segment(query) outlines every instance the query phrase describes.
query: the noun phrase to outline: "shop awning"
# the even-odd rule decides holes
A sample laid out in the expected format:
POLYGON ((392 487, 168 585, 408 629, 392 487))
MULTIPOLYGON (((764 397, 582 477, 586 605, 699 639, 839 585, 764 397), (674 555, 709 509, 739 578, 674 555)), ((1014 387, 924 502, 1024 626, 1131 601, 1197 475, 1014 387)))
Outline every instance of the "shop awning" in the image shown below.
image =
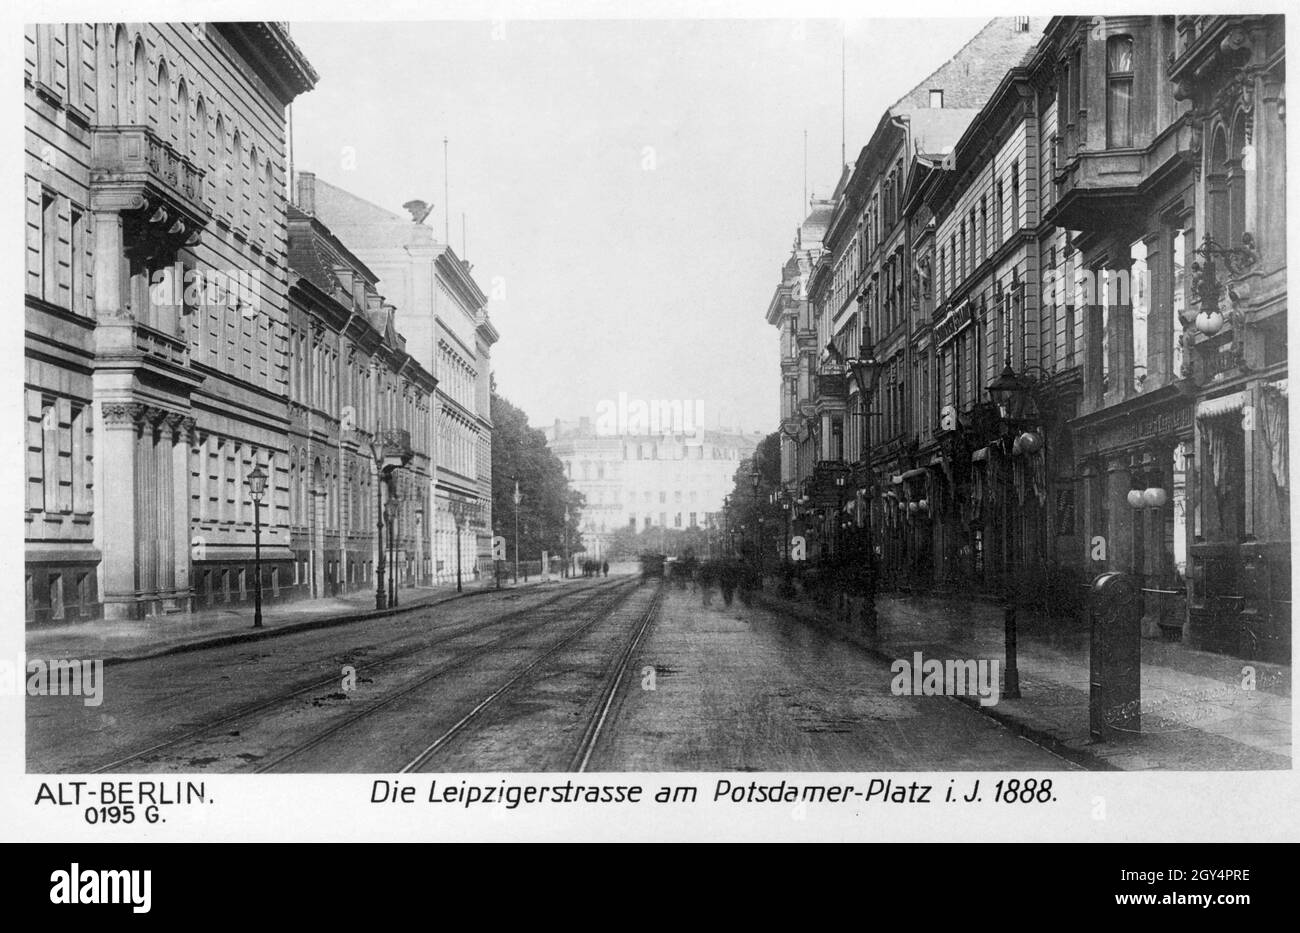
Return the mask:
POLYGON ((986 461, 989 455, 989 449, 987 446, 974 451, 971 455, 971 463, 986 461))
POLYGON ((1238 392, 1215 398, 1202 400, 1197 404, 1196 417, 1200 419, 1219 417, 1241 410, 1244 404, 1244 392, 1238 392))
POLYGON ((929 472, 927 468, 922 467, 906 471, 900 477, 905 481, 925 476, 929 472))

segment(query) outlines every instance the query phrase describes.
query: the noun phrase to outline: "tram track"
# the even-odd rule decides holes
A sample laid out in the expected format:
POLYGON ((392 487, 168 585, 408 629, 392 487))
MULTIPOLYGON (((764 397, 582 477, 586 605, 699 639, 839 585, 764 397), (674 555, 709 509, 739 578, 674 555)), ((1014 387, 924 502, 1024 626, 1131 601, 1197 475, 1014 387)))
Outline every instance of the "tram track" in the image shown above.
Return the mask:
MULTIPOLYGON (((312 692, 336 686, 340 679, 338 673, 331 673, 225 712, 183 732, 114 758, 89 769, 86 773, 98 774, 115 772, 121 768, 181 747, 216 731, 284 705, 312 692)), ((402 662, 445 647, 450 643, 549 609, 562 601, 585 596, 584 605, 608 591, 604 583, 595 586, 559 592, 537 603, 516 609, 479 623, 472 622, 453 631, 403 650, 395 651, 351 665, 356 673, 373 673, 389 665, 402 662)), ((492 644, 517 636, 524 632, 512 632, 492 644)), ((403 640, 399 638, 384 643, 403 640)))
MULTIPOLYGON (((323 745, 330 740, 428 686, 448 673, 466 668, 471 663, 539 629, 545 623, 540 621, 526 630, 510 632, 470 650, 445 663, 434 667, 410 683, 287 748, 271 759, 261 762, 255 773, 267 773, 279 770, 287 763, 323 745)), ((636 588, 634 583, 621 581, 609 588, 601 587, 586 600, 574 607, 566 607, 566 611, 580 614, 594 604, 609 598, 608 603, 598 607, 593 617, 544 653, 548 657, 573 640, 581 633, 591 629, 621 605, 636 588)), ((536 666, 536 659, 529 667, 536 666)))
MULTIPOLYGON (((580 626, 513 673, 511 677, 487 695, 400 769, 400 774, 420 771, 504 699, 514 693, 546 664, 614 614, 624 603, 620 601, 596 617, 580 626)), ((569 770, 582 772, 586 769, 606 726, 611 721, 611 713, 637 649, 657 614, 663 597, 662 590, 657 590, 651 600, 650 604, 638 620, 603 680, 594 709, 580 735, 578 747, 569 759, 569 770)))

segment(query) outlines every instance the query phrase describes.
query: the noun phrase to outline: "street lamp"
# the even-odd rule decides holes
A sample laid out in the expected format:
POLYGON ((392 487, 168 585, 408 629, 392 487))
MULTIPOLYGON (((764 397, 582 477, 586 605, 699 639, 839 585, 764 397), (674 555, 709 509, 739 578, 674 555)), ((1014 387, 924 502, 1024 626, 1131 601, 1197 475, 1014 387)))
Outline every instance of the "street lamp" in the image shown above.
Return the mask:
POLYGON ((458 500, 453 500, 450 504, 456 531, 456 571, 457 593, 463 592, 462 585, 462 529, 464 521, 463 503, 458 500))
POLYGON ((394 494, 390 488, 390 494, 383 508, 383 512, 388 524, 388 545, 391 568, 389 575, 389 606, 394 607, 398 606, 395 536, 394 532, 399 513, 400 506, 394 494))
POLYGON ((515 508, 514 523, 515 528, 514 569, 514 584, 518 585, 519 567, 519 507, 522 500, 518 480, 516 480, 513 496, 513 503, 515 508))
POLYGON ((752 462, 750 476, 755 514, 755 566, 761 575, 762 569, 762 543, 761 539, 762 531, 761 513, 759 500, 761 479, 758 457, 756 453, 752 462))
MULTIPOLYGON (((1011 581, 1011 564, 1013 557, 1011 539, 1010 510, 1010 496, 1002 495, 1002 575, 1004 611, 1005 679, 1003 696, 1013 699, 1020 698, 1018 663, 1016 604, 1011 581)), ((1003 369, 997 378, 986 387, 992 400, 999 408, 1002 415, 1004 438, 1009 449, 1015 444, 1012 436, 1032 401, 1030 382, 1015 372, 1011 362, 1010 336, 1008 331, 1006 355, 1003 369)))
MULTIPOLYGON (((845 360, 850 379, 857 384, 864 422, 861 435, 861 460, 869 478, 869 457, 870 417, 874 414, 870 410, 870 400, 874 395, 884 364, 875 356, 870 329, 864 332, 862 344, 857 354, 845 360)), ((868 503, 864 517, 864 532, 867 543, 867 579, 866 622, 873 625, 876 618, 875 600, 876 594, 876 579, 875 550, 871 518, 871 508, 868 503)))
POLYGON ((734 538, 731 527, 731 495, 729 494, 724 496, 723 505, 723 537, 727 544, 727 556, 731 556, 732 545, 734 538))
POLYGON ((255 562, 255 609, 253 626, 259 628, 263 626, 262 605, 262 573, 260 547, 260 506, 265 493, 268 476, 260 464, 256 464, 248 475, 247 480, 250 496, 254 504, 255 562))

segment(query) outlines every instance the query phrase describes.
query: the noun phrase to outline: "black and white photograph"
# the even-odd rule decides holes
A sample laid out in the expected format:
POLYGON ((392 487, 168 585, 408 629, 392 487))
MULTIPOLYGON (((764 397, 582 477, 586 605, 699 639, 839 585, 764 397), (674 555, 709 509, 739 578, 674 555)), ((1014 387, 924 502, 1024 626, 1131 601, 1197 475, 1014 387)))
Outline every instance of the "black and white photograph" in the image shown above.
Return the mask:
POLYGON ((1157 838, 1164 786, 1211 806, 1188 779, 1276 782, 1272 809, 1234 798, 1262 836, 1296 793, 1292 780, 1292 519, 1288 370, 1285 16, 1283 12, 1005 12, 976 4, 880 15, 874 8, 561 12, 298 6, 282 21, 229 17, 76 23, 29 5, 22 28, 22 132, 23 336, 13 335, 8 429, 23 453, 9 464, 11 608, 22 558, 24 623, 11 622, 4 706, 20 724, 10 756, 28 815, 130 833, 183 825, 202 803, 212 833, 232 774, 321 808, 428 819, 434 805, 508 820, 520 805, 586 808, 696 805, 681 834, 703 836, 719 807, 776 804, 796 833, 805 812, 896 806, 893 819, 1070 819, 1083 836, 1132 790, 1154 822, 1113 834, 1157 838))

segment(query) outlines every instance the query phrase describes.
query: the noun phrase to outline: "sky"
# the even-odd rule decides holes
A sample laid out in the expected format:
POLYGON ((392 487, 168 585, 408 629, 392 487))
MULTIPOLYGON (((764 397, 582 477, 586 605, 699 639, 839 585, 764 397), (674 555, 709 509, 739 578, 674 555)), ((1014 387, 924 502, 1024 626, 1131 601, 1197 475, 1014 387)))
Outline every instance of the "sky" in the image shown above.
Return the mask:
POLYGON ((845 134, 850 161, 865 143, 884 109, 955 53, 983 24, 972 19, 816 20, 666 20, 293 23, 291 33, 321 77, 317 86, 292 106, 294 165, 398 213, 411 198, 436 205, 425 222, 471 262, 500 336, 491 360, 499 391, 527 412, 533 426, 596 414, 601 401, 665 399, 703 405, 705 425, 771 432, 779 420, 779 337, 764 316, 804 214, 805 130, 809 194, 827 197, 838 178, 841 161, 841 47, 845 48, 845 134))

